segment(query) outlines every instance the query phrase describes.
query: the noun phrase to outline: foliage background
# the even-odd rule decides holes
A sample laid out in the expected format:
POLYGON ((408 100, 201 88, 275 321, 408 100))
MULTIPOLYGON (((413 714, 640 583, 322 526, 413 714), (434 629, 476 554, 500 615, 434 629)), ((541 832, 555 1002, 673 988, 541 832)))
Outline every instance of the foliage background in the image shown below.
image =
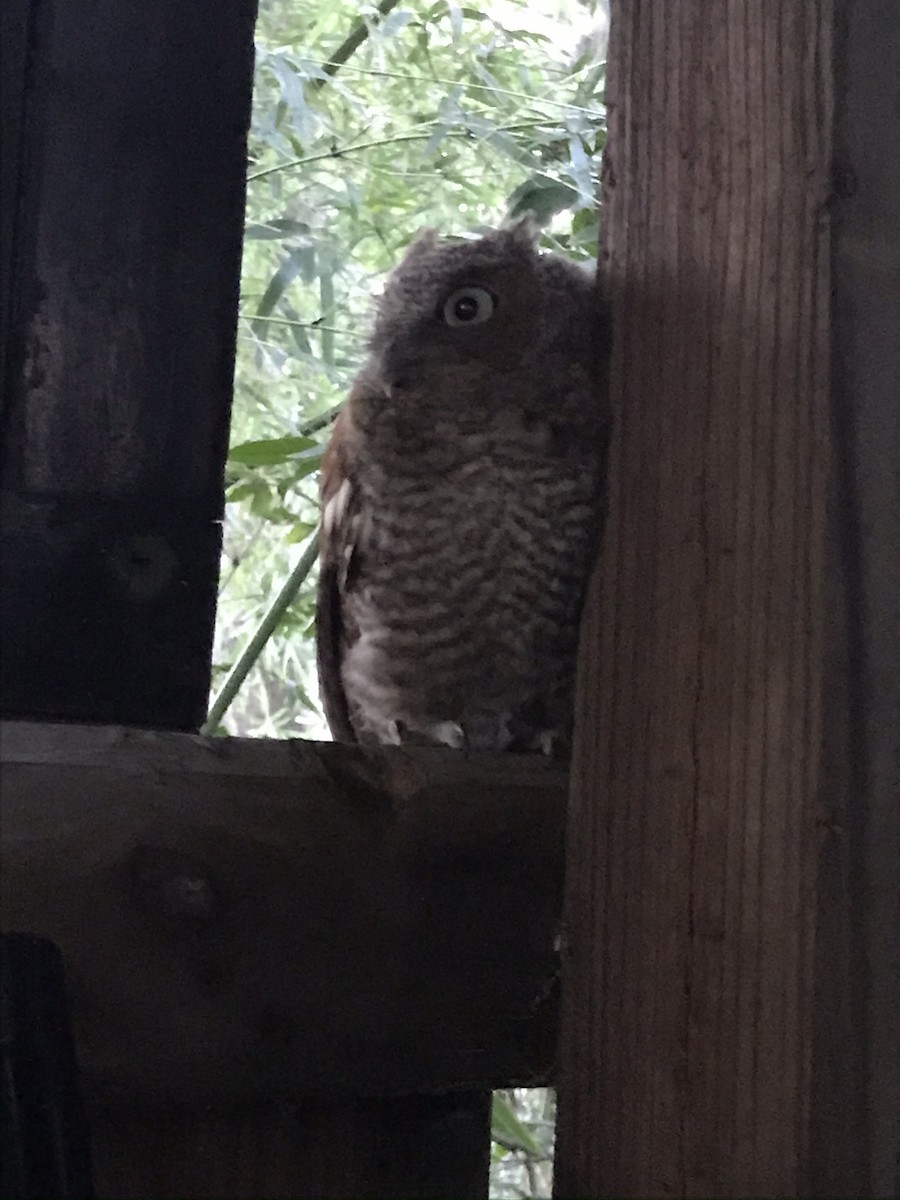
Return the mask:
MULTIPOLYGON (((467 235, 529 211, 542 223, 544 245, 579 259, 596 256, 597 167, 605 131, 602 96, 607 21, 604 0, 488 0, 480 10, 451 2, 363 5, 339 0, 260 0, 232 433, 213 680, 214 704, 207 730, 251 736, 329 738, 318 702, 314 663, 314 537, 319 515, 316 474, 330 421, 364 355, 372 293, 423 226, 451 235, 467 235)), ((515 1089, 495 1098, 493 1196, 502 1197, 550 1195, 554 1103, 547 1091, 515 1089)))

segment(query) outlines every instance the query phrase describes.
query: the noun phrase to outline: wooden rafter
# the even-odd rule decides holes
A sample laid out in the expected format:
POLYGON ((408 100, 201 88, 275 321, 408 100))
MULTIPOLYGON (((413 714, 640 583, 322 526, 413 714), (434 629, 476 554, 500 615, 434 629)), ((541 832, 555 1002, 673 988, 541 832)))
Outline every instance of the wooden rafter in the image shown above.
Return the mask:
POLYGON ((4 926, 46 935, 58 944, 66 961, 84 1083, 94 1104, 225 1105, 302 1096, 392 1094, 546 1081, 555 1052, 565 771, 542 760, 406 750, 373 752, 329 744, 205 738, 121 729, 8 723, 0 731, 0 785, 3 797, 2 904, 4 926))

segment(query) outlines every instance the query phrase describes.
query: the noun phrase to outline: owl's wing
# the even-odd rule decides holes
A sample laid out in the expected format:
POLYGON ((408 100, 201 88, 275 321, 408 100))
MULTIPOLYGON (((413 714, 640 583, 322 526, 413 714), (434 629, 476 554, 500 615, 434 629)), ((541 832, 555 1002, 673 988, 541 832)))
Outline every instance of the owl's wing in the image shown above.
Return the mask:
POLYGON ((321 485, 323 516, 320 534, 320 567, 316 607, 317 664, 321 695, 327 721, 335 740, 343 742, 357 741, 342 680, 341 666, 347 649, 357 637, 357 630, 349 628, 344 598, 354 575, 355 537, 359 524, 358 493, 354 483, 353 459, 349 435, 349 415, 346 407, 338 416, 321 466, 321 485))

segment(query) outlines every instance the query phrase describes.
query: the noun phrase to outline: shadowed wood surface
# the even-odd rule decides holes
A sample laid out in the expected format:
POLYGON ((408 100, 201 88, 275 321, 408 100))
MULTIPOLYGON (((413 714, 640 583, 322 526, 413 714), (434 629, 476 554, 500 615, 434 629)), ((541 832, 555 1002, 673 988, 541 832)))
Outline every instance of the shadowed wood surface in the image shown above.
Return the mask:
POLYGON ((560 1197, 809 1195, 811 1126, 819 1100, 812 1087, 813 1026, 818 873, 829 831, 823 800, 823 697, 827 669, 825 544, 829 450, 829 199, 831 160, 831 4, 826 0, 709 5, 705 0, 624 0, 614 7, 608 81, 605 235, 615 333, 609 514, 602 559, 584 629, 569 841, 557 1183, 560 1197))
POLYGON ((262 1196, 278 1200, 296 1200, 300 1197, 375 1200, 455 1200, 487 1194, 490 1095, 464 1092, 442 1096, 333 1102, 325 1100, 212 1113, 201 1110, 132 1115, 117 1109, 95 1135, 98 1193, 123 1200, 176 1196, 180 1200, 258 1200, 262 1196), (141 1156, 135 1157, 135 1144, 143 1146, 141 1156))
POLYGON ((419 750, 364 750, 336 745, 213 739, 119 729, 8 723, 2 726, 3 926, 49 936, 65 956, 86 1096, 94 1103, 192 1106, 341 1094, 385 1094, 545 1081, 554 1057, 565 772, 542 759, 419 750))
POLYGON ((106 721, 191 729, 205 717, 223 508, 223 468, 228 437, 252 74, 255 0, 236 0, 224 9, 217 0, 11 0, 3 4, 0 88, 3 92, 0 242, 0 476, 0 616, 4 637, 0 668, 0 709, 4 716, 106 721))
POLYGON ((813 1084, 819 1118, 813 1125, 812 1183, 817 1195, 900 1196, 900 333, 900 6, 893 0, 842 0, 836 6, 836 83, 832 263, 832 355, 835 480, 833 599, 828 608, 835 642, 842 647, 844 678, 830 689, 827 768, 828 852, 821 907, 830 936, 822 951, 813 1084))

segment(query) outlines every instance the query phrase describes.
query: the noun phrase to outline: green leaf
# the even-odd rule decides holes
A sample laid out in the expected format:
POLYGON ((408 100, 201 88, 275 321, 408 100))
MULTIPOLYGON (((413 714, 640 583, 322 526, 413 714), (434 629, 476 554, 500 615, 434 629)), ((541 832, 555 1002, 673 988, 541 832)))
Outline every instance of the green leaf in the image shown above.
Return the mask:
POLYGON ((396 10, 384 19, 377 28, 378 35, 382 38, 386 39, 394 36, 408 24, 412 18, 412 13, 405 10, 396 10))
POLYGON ((322 446, 317 446, 315 451, 310 451, 291 459, 292 471, 292 479, 296 482, 308 476, 320 468, 323 451, 322 446))
POLYGON ((304 541, 317 529, 315 525, 303 523, 295 523, 285 536, 285 541, 289 544, 293 544, 304 541))
MULTIPOLYGON (((286 256, 269 282, 257 308, 256 316, 265 317, 270 315, 281 297, 297 276, 302 274, 304 278, 311 278, 314 273, 315 251, 310 245, 304 245, 294 249, 286 256)), ((254 324, 254 332, 261 335, 254 324)))
POLYGON ((309 227, 306 223, 286 218, 279 218, 269 220, 263 223, 250 223, 245 226, 244 239, 267 240, 283 240, 288 237, 309 232, 309 227))
POLYGON ((450 20, 453 41, 458 43, 461 38, 463 31, 463 13, 461 8, 453 2, 449 2, 447 6, 450 20))
POLYGON ((258 487, 255 481, 247 481, 229 487, 226 492, 226 501, 229 503, 236 503, 254 497, 258 491, 258 487))
POLYGON ((238 463, 251 466, 275 465, 286 462, 303 452, 318 448, 316 442, 309 437, 295 436, 288 436, 272 439, 263 439, 244 442, 232 447, 229 451, 228 459, 230 463, 238 463))
POLYGON ((539 224, 545 224, 556 214, 577 204, 579 200, 579 191, 567 183, 552 182, 531 179, 520 185, 508 199, 508 215, 511 220, 531 214, 539 224))
POLYGON ((494 1092, 492 1100, 492 1114, 491 1121, 492 1139, 509 1149, 520 1149, 538 1158, 544 1158, 544 1152, 529 1130, 517 1117, 511 1105, 500 1092, 494 1092))

